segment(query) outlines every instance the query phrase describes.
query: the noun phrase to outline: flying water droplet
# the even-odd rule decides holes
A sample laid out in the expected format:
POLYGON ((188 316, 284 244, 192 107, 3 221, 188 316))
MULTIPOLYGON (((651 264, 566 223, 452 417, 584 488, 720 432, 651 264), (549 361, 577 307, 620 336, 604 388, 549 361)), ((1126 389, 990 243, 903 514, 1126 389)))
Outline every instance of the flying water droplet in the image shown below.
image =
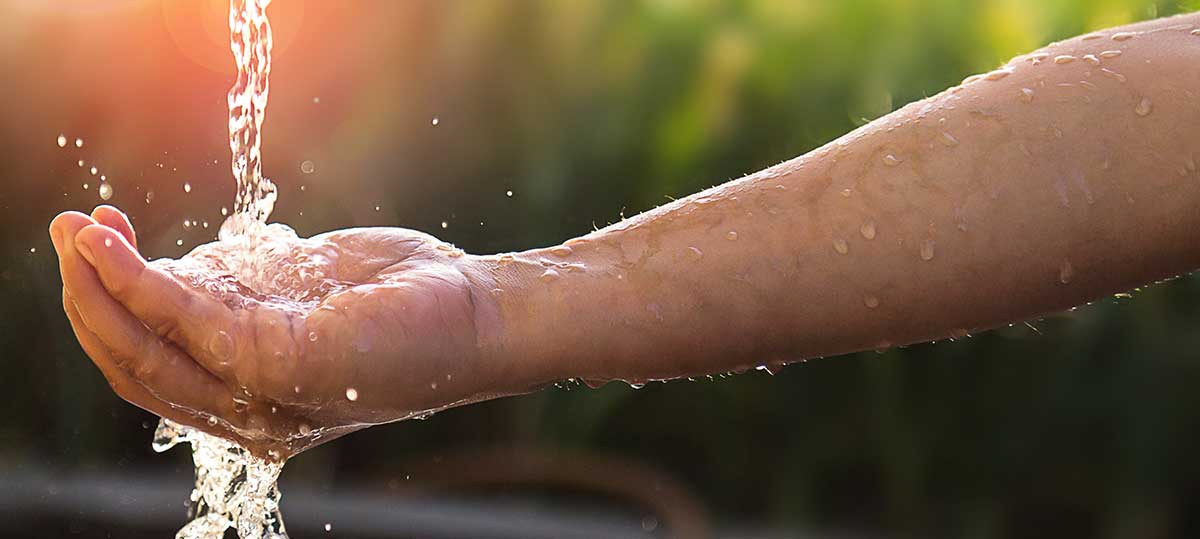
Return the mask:
POLYGON ((346 389, 345 393, 347 400, 352 401, 357 401, 359 394, 357 390, 351 387, 346 389))
POLYGON ((177 239, 176 244, 178 246, 183 246, 184 243, 182 239, 177 239))
POLYGON ((301 162, 300 168, 303 174, 311 174, 315 171, 315 166, 313 162, 309 160, 301 162))
POLYGON ((84 142, 82 138, 76 138, 75 142, 75 146, 78 148, 82 148, 84 144, 84 142))
POLYGON ((98 191, 101 199, 107 201, 112 197, 113 193, 113 189, 110 183, 104 182, 99 185, 98 191))
POLYGON ((57 139, 57 143, 60 148, 65 148, 68 142, 66 136, 62 134, 60 134, 57 139))
POLYGON ((98 168, 94 166, 93 165, 90 169, 90 171, 91 175, 95 176, 98 172, 98 168))
POLYGON ((448 222, 444 221, 443 220, 440 224, 441 228, 443 229, 447 229, 448 227, 448 222))
POLYGON ((506 196, 511 198, 513 195, 513 191, 511 190, 507 190, 506 192, 506 196))
POLYGON ((79 160, 78 159, 77 164, 79 168, 83 168, 85 165, 85 164, 84 160, 79 160))
POLYGON ((185 182, 183 186, 183 191, 184 189, 185 193, 190 193, 192 189, 192 187, 190 183, 189 182, 185 182))
POLYGON ((440 119, 436 117, 435 117, 431 120, 431 124, 434 126, 438 126, 440 122, 440 119))

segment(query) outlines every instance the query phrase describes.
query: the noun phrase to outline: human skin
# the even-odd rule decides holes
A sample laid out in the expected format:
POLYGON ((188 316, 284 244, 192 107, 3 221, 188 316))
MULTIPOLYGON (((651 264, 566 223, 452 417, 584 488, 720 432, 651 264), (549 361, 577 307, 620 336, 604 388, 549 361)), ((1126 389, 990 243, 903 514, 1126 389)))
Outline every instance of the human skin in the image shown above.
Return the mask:
POLYGON ((145 265, 125 216, 111 208, 60 215, 51 227, 64 279, 64 305, 82 345, 121 396, 159 415, 240 441, 259 454, 283 457, 365 426, 495 397, 523 393, 562 379, 644 381, 732 371, 959 336, 1050 313, 1200 267, 1200 171, 1200 13, 1108 30, 1060 42, 935 96, 905 107, 802 157, 669 204, 558 246, 502 255, 469 256, 425 234, 399 229, 355 229, 284 242, 267 261, 292 278, 290 288, 312 291, 306 302, 285 301, 229 283, 226 246, 204 245, 177 263, 145 265), (304 259, 308 274, 291 268, 304 259))

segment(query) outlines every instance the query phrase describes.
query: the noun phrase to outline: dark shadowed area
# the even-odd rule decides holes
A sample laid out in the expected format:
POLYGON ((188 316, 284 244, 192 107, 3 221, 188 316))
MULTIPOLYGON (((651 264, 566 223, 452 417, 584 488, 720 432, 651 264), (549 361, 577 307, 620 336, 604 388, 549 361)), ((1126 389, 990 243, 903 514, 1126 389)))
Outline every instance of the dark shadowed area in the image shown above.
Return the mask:
MULTIPOLYGON (((1200 283, 1187 277, 1046 319, 956 341, 794 364, 774 376, 759 372, 632 388, 614 383, 596 391, 574 384, 364 431, 298 456, 283 470, 283 509, 292 537, 794 537, 799 535, 997 537, 1187 537, 1200 535, 1200 283)), ((429 231, 472 252, 499 252, 552 244, 684 195, 802 154, 870 120, 1051 41, 1120 23, 1198 9, 1200 2, 1128 0, 274 0, 275 61, 264 148, 265 171, 281 188, 274 217, 306 235, 348 226, 401 226, 429 231)), ((116 205, 131 213, 148 257, 176 257, 214 237, 234 192, 226 130, 226 92, 233 78, 225 0, 0 0, 0 387, 0 537, 167 537, 183 522, 192 464, 185 448, 158 456, 149 447, 156 418, 117 399, 78 346, 61 309, 60 279, 46 227, 57 212, 97 206, 102 175, 116 205)))

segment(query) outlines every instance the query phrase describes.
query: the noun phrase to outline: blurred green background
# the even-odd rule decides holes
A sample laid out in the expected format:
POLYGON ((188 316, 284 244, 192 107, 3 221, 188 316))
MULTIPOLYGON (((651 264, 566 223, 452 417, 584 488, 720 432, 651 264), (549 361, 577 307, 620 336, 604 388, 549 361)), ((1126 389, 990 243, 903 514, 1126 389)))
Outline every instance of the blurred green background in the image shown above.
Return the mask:
MULTIPOLYGON (((962 340, 811 362, 781 371, 652 385, 638 391, 614 383, 597 391, 574 385, 446 412, 432 419, 373 428, 300 455, 284 471, 284 506, 294 537, 336 536, 354 525, 334 509, 288 511, 289 504, 366 492, 398 510, 431 500, 511 516, 512 503, 541 515, 596 514, 625 526, 614 535, 714 534, 743 537, 818 535, 993 537, 1184 537, 1200 535, 1200 348, 1200 282, 1192 276, 1054 317, 962 340)), ((1048 42, 1116 24, 1199 9, 1200 1, 1092 0, 274 0, 276 55, 264 150, 265 170, 282 191, 274 217, 307 234, 348 226, 383 225, 425 229, 474 253, 516 250, 558 242, 664 202, 802 154, 868 121, 1048 42)), ((60 282, 46 227, 56 212, 100 204, 93 165, 114 187, 113 203, 131 212, 148 257, 177 256, 213 237, 234 191, 228 167, 225 93, 233 77, 223 0, 0 0, 0 395, 0 520, 2 537, 162 537, 181 523, 191 467, 185 450, 155 456, 148 447, 155 418, 117 399, 77 346, 60 307, 60 282), (68 498, 81 477, 96 478, 108 509, 68 498), (165 501, 129 480, 166 480, 165 501), (84 139, 83 148, 56 146, 59 133, 84 139)), ((389 536, 468 535, 449 524, 389 536)))

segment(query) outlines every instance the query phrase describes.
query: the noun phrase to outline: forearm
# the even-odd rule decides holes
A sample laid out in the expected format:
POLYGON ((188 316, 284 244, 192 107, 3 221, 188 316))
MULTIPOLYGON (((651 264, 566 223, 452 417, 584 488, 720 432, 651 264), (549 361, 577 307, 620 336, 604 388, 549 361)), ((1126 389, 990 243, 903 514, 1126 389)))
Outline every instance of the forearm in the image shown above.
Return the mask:
POLYGON ((976 331, 1062 309, 1200 266, 1200 245, 1193 233, 1200 225, 1200 72, 1200 37, 1189 33, 1200 20, 1196 15, 1119 30, 1141 32, 1130 40, 1113 39, 1111 30, 1094 39, 1073 39, 1012 61, 1005 70, 904 108, 801 158, 645 213, 557 248, 523 252, 501 272, 514 293, 501 302, 507 346, 538 366, 542 376, 639 380, 701 374, 936 339, 976 331))

